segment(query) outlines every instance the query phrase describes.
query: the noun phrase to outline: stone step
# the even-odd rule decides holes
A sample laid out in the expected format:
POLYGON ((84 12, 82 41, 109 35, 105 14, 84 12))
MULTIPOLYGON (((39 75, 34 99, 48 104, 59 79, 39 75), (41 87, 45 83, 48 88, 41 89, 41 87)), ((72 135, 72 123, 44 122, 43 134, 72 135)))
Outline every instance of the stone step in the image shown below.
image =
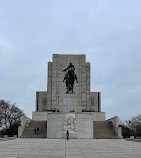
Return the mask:
POLYGON ((94 138, 109 139, 114 138, 118 138, 118 136, 116 132, 115 131, 113 124, 109 121, 95 121, 94 124, 94 138))
POLYGON ((46 138, 47 134, 47 121, 29 121, 31 122, 27 125, 29 126, 26 126, 21 137, 24 138, 46 138), (39 133, 35 134, 35 129, 36 129, 39 128, 39 133))

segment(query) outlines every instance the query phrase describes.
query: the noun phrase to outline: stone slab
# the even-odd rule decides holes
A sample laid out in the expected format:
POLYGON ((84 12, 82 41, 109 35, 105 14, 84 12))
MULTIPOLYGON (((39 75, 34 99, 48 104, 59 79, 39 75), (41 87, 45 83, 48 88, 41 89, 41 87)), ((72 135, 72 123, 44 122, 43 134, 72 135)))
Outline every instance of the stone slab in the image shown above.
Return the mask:
POLYGON ((77 94, 73 93, 65 93, 64 95, 63 102, 64 112, 71 112, 72 111, 77 112, 78 106, 78 101, 77 94))
POLYGON ((65 139, 23 139, 19 138, 21 139, 17 139, 10 141, 4 141, 0 142, 0 158, 52 158, 140 158, 141 154, 141 143, 137 142, 130 141, 126 141, 122 139, 117 140, 107 139, 77 139, 71 139, 68 141, 65 139))
POLYGON ((69 137, 72 138, 93 138, 93 115, 91 114, 72 113, 71 113, 51 113, 53 114, 48 114, 47 129, 47 138, 65 138, 66 136, 66 132, 69 131, 69 137))
POLYGON ((91 114, 77 114, 78 126, 77 138, 93 138, 93 129, 94 131, 93 124, 93 115, 91 114))
POLYGON ((49 113, 53 113, 51 112, 32 112, 32 120, 37 121, 47 121, 47 116, 49 113))
POLYGON ((63 138, 64 136, 64 114, 62 114, 56 113, 58 114, 52 113, 54 114, 48 114, 47 129, 47 138, 63 138))

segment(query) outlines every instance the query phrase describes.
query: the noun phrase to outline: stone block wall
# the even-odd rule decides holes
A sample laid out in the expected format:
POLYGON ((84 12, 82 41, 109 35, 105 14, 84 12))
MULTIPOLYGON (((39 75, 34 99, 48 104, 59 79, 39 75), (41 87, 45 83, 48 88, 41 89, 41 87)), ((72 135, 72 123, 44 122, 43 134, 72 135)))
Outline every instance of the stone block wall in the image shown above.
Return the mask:
POLYGON ((55 114, 48 114, 47 129, 47 138, 63 138, 64 136, 64 114, 57 114, 53 113, 55 114))
POLYGON ((65 82, 62 82, 67 71, 63 72, 61 71, 65 69, 69 66, 70 62, 74 65, 75 69, 75 72, 77 76, 78 80, 79 83, 74 82, 74 92, 76 93, 78 100, 78 107, 82 107, 82 111, 85 110, 91 110, 97 112, 101 112, 101 93, 99 92, 90 92, 90 63, 86 61, 86 56, 85 54, 79 55, 69 55, 53 54, 53 60, 52 62, 48 62, 48 72, 47 87, 47 91, 40 92, 36 92, 36 111, 42 112, 40 111, 56 110, 56 107, 62 107, 63 103, 64 95, 66 91, 66 86, 65 82))
POLYGON ((90 94, 91 100, 91 104, 90 109, 95 111, 96 112, 101 112, 101 93, 99 92, 91 92, 90 94))
POLYGON ((21 137, 25 128, 26 123, 29 121, 30 123, 31 119, 30 119, 25 116, 21 116, 21 126, 18 126, 18 137, 21 137))
POLYGON ((57 113, 59 114, 55 113, 51 113, 53 114, 48 114, 47 129, 47 138, 65 138, 66 136, 66 132, 68 129, 70 138, 93 138, 93 116, 92 114, 72 113, 57 113))
POLYGON ((112 122, 112 123, 117 134, 119 138, 123 138, 122 137, 121 127, 118 126, 118 122, 119 120, 118 116, 116 116, 114 117, 109 119, 106 121, 112 122))
POLYGON ((78 106, 78 99, 76 94, 75 93, 73 94, 69 93, 65 93, 63 101, 64 112, 73 112, 71 111, 77 112, 78 106))
POLYGON ((105 112, 94 112, 93 115, 93 121, 105 121, 105 112))
POLYGON ((78 123, 77 127, 78 126, 77 138, 93 138, 93 129, 94 131, 93 124, 93 115, 91 114, 77 114, 77 125, 78 123))
POLYGON ((41 111, 39 112, 44 111, 48 110, 47 109, 47 101, 48 103, 47 98, 47 92, 45 91, 39 91, 41 92, 37 91, 36 94, 36 111, 41 111))
POLYGON ((47 121, 47 117, 49 113, 53 113, 51 112, 32 112, 32 120, 35 121, 47 121))
POLYGON ((89 109, 90 105, 90 63, 86 62, 86 55, 82 54, 83 55, 62 55, 54 54, 53 57, 53 62, 49 62, 48 65, 48 73, 47 100, 47 105, 46 109, 55 109, 57 105, 58 106, 62 106, 63 104, 63 97, 66 91, 66 86, 64 82, 62 82, 66 73, 61 71, 65 69, 69 66, 70 62, 73 64, 75 68, 75 72, 77 76, 78 80, 79 83, 74 82, 74 91, 77 95, 78 99, 78 106, 82 106, 84 110, 85 109, 89 109))

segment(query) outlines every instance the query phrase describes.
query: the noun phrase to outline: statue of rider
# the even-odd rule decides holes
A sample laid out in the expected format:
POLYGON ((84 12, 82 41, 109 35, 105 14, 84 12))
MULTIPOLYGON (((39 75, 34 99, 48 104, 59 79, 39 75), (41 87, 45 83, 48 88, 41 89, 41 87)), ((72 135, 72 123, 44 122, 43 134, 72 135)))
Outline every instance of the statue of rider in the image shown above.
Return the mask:
POLYGON ((63 82, 66 80, 66 82, 67 94, 70 90, 71 91, 73 92, 73 88, 74 80, 76 80, 78 84, 77 76, 74 71, 75 71, 75 69, 74 65, 72 65, 71 61, 70 64, 67 68, 62 71, 62 72, 66 72, 64 71, 68 70, 66 74, 65 75, 63 82), (74 78, 73 79, 73 81, 70 81, 69 78, 70 77, 74 78), (73 83, 72 84, 72 86, 70 89, 70 83, 69 82, 73 83))

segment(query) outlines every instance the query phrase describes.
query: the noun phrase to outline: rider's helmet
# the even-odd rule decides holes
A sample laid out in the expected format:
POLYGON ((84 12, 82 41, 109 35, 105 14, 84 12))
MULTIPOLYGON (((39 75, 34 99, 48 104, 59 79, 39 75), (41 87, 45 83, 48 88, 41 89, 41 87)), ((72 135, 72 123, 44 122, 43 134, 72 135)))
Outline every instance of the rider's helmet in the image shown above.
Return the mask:
POLYGON ((71 65, 72 65, 71 61, 70 64, 71 65))

